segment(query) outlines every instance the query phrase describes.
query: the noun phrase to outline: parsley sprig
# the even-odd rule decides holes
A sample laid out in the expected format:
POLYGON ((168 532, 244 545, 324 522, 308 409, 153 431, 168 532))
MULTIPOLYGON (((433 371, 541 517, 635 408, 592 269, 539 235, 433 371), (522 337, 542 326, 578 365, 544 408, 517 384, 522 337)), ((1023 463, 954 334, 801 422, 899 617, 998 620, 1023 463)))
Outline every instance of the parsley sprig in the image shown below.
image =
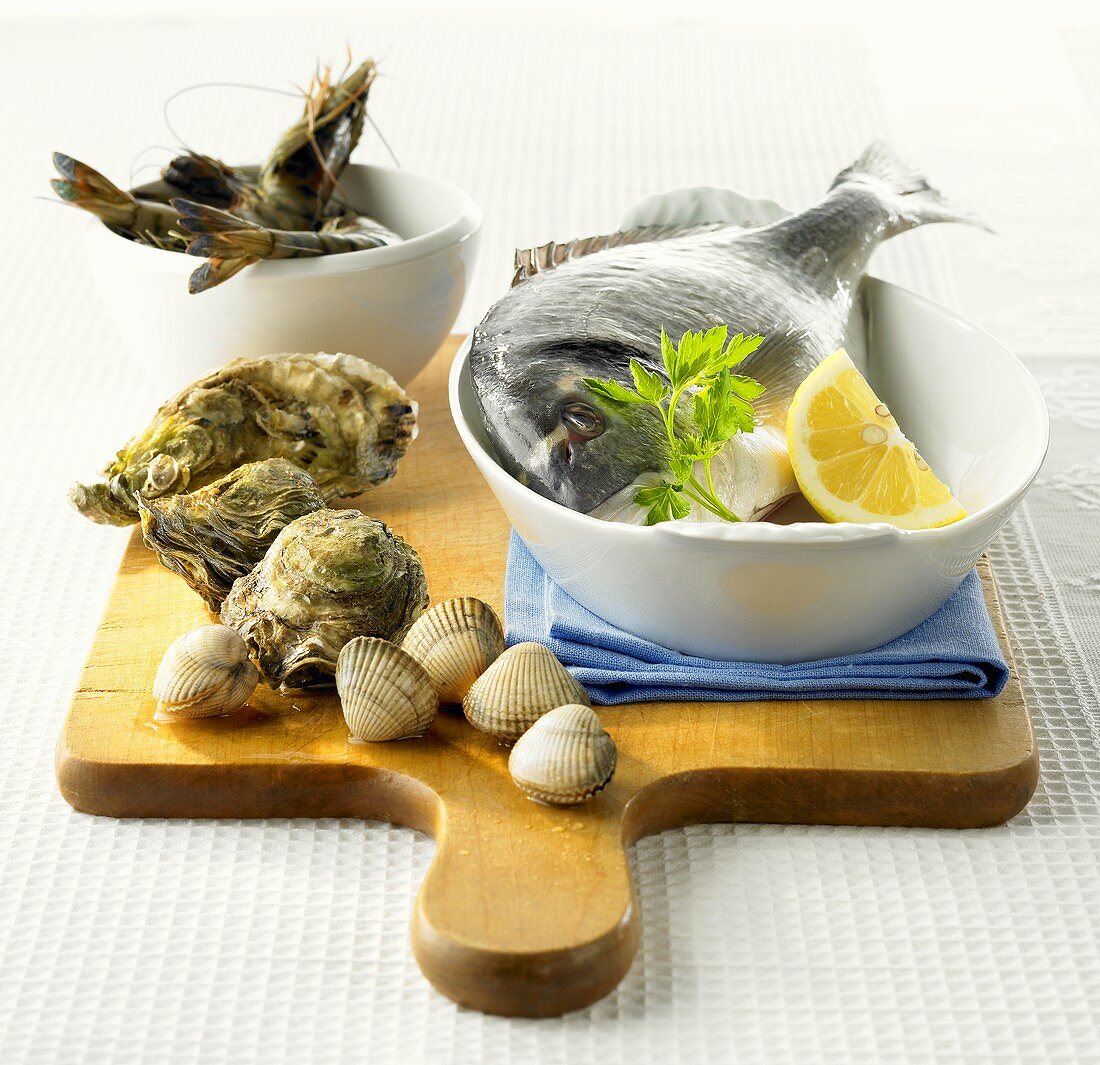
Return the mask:
POLYGON ((670 469, 674 480, 664 479, 657 485, 640 488, 635 495, 634 503, 646 510, 646 526, 687 517, 693 500, 722 519, 732 522, 740 521, 717 496, 710 463, 735 434, 754 430, 753 401, 766 390, 756 379, 730 372, 762 344, 763 336, 738 334, 727 343, 728 328, 721 324, 703 332, 686 331, 677 346, 661 330, 661 347, 666 379, 631 358, 632 389, 614 380, 586 378, 583 383, 593 394, 618 405, 653 405, 660 414, 668 436, 670 469), (682 401, 690 404, 692 430, 680 432, 676 419, 682 401), (694 472, 696 462, 702 463, 704 482, 694 472))

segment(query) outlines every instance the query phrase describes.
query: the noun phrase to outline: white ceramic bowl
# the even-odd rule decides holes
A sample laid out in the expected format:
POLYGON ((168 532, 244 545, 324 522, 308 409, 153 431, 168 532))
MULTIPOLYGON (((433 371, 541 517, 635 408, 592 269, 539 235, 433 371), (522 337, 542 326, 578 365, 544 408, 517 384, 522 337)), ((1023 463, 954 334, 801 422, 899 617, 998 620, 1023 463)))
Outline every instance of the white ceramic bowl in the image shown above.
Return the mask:
POLYGON ((566 509, 518 483, 497 464, 476 404, 465 344, 457 355, 450 376, 450 405, 462 440, 515 527, 549 575, 582 605, 615 625, 670 648, 702 657, 788 663, 859 652, 893 639, 926 619, 944 603, 1015 509, 1040 469, 1048 443, 1048 418, 1042 395, 1024 366, 992 338, 953 313, 904 289, 869 278, 861 290, 869 316, 869 374, 871 382, 935 470, 951 485, 970 516, 944 529, 905 532, 890 526, 822 523, 666 524, 648 528, 602 521, 566 509))
POLYGON ((192 296, 187 291, 187 277, 202 261, 192 256, 167 252, 120 238, 97 221, 89 218, 86 246, 93 275, 106 308, 136 361, 168 388, 181 388, 204 372, 237 357, 284 351, 325 351, 358 354, 388 370, 401 383, 407 383, 432 357, 453 326, 474 268, 482 219, 481 211, 467 193, 448 181, 403 170, 352 164, 340 176, 348 200, 407 239, 402 243, 375 249, 309 259, 271 261, 255 264, 216 288, 192 296))

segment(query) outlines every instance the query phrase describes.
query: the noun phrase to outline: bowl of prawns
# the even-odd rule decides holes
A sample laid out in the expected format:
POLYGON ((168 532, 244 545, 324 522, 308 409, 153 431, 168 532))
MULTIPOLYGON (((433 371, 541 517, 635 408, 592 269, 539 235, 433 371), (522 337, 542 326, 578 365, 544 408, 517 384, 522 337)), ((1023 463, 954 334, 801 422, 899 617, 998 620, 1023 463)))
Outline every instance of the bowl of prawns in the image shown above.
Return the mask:
POLYGON ((54 190, 61 199, 89 213, 85 243, 92 276, 106 309, 135 360, 167 387, 177 387, 232 359, 286 351, 330 351, 363 355, 405 384, 424 366, 453 326, 476 261, 482 216, 472 197, 450 181, 397 168, 349 163, 366 119, 366 98, 377 73, 370 60, 338 78, 320 72, 306 91, 304 114, 286 131, 262 165, 236 167, 188 150, 163 167, 160 180, 124 191, 87 164, 56 152, 54 190))

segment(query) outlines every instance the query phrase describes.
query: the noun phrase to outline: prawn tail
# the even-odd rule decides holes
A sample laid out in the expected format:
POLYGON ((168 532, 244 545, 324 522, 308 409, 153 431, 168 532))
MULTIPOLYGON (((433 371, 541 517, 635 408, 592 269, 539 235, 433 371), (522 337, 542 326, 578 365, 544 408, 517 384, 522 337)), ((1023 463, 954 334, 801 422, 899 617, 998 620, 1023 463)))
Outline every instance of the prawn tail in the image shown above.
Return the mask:
POLYGON ((274 248, 271 234, 266 230, 239 229, 232 231, 203 233, 192 238, 187 249, 189 254, 206 258, 229 259, 247 257, 256 259, 272 257, 274 248))
POLYGON ((132 224, 137 204, 134 197, 120 189, 93 168, 63 153, 55 152, 52 157, 54 166, 61 178, 51 180, 50 185, 61 200, 88 211, 101 219, 105 224, 126 229, 132 224))
POLYGON ((246 267, 256 261, 254 258, 239 257, 226 259, 213 258, 209 259, 196 269, 189 277, 188 290, 190 294, 197 294, 217 286, 230 278, 246 267))
POLYGON ((247 229, 263 230, 257 224, 222 209, 181 197, 170 199, 170 205, 179 214, 179 226, 187 233, 202 234, 219 233, 247 229))
POLYGON ((194 294, 205 291, 222 283, 250 264, 277 254, 275 232, 257 224, 217 208, 182 198, 175 198, 170 203, 179 215, 179 225, 188 238, 186 250, 188 254, 206 259, 205 263, 194 271, 189 278, 189 291, 194 294))

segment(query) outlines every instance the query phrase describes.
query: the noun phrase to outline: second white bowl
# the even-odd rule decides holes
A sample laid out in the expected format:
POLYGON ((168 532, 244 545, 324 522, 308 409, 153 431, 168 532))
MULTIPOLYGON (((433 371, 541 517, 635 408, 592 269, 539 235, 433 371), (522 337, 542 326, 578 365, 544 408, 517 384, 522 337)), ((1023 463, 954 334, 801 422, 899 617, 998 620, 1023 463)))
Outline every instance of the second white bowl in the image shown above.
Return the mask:
POLYGON ((385 368, 404 385, 431 359, 452 328, 469 284, 477 254, 482 214, 470 196, 451 182, 402 170, 351 164, 340 177, 348 201, 406 238, 402 244, 344 254, 256 263, 211 291, 189 295, 187 277, 202 261, 194 257, 156 249, 121 238, 92 218, 87 227, 87 250, 93 276, 107 310, 135 360, 167 389, 177 389, 231 359, 287 351, 324 351, 357 354, 385 368))

